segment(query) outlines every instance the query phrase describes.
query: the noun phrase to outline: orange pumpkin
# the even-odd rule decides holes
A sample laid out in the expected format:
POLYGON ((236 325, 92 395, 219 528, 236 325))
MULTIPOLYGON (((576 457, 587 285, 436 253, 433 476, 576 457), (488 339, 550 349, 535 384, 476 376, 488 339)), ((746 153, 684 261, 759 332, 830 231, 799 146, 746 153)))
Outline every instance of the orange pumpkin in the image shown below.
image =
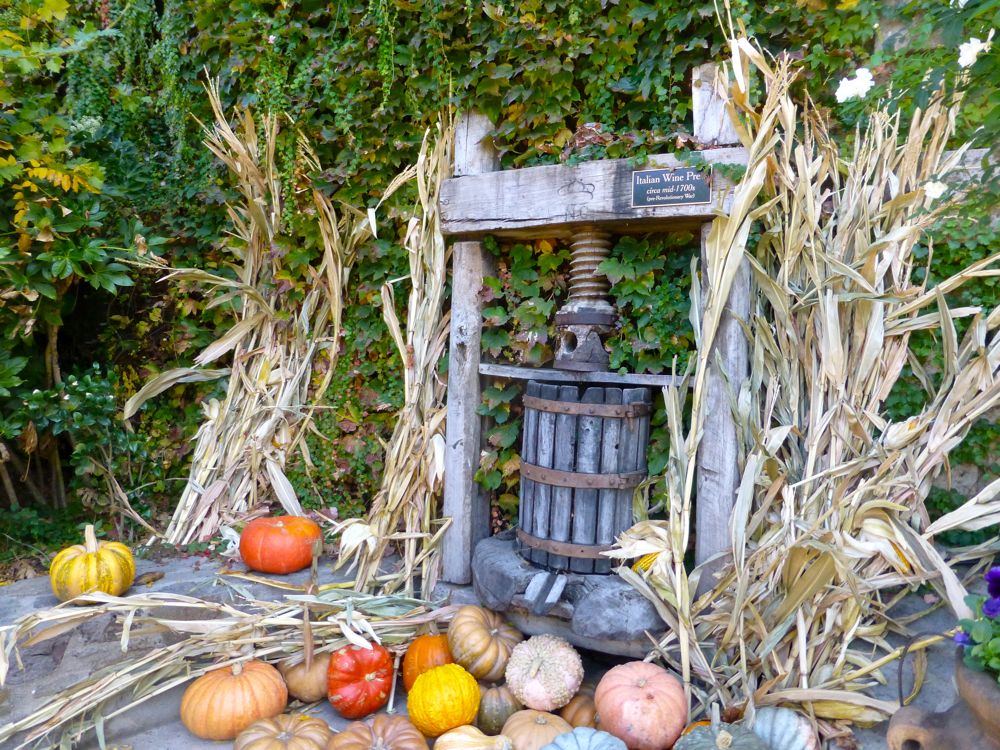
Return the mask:
POLYGON ((183 724, 191 733, 203 739, 214 740, 231 740, 259 719, 271 718, 281 714, 287 703, 287 688, 277 669, 264 662, 255 660, 211 671, 196 679, 186 690, 182 698, 180 716, 183 724))
POLYGON ((396 715, 378 714, 369 722, 354 721, 328 741, 327 750, 428 750, 427 740, 407 718, 396 715))
POLYGON ((687 723, 688 714, 687 703, 681 683, 663 668, 647 662, 631 662, 611 668, 598 684, 595 694, 595 704, 600 717, 601 729, 623 740, 630 750, 661 750, 672 746, 679 736, 687 723))
POLYGON ((434 667, 449 664, 453 662, 446 635, 426 634, 416 638, 407 650, 402 663, 402 672, 404 687, 408 693, 411 689, 414 682, 419 675, 434 667))
POLYGON ((297 516, 258 517, 246 525, 240 537, 240 551, 243 561, 253 570, 267 573, 284 574, 295 572, 309 566, 312 560, 314 546, 318 545, 322 537, 320 527, 310 519, 297 516))
POLYGON ((599 722, 596 706, 592 693, 588 691, 582 691, 571 699, 569 703, 560 710, 560 716, 575 728, 582 727, 598 728, 599 722))

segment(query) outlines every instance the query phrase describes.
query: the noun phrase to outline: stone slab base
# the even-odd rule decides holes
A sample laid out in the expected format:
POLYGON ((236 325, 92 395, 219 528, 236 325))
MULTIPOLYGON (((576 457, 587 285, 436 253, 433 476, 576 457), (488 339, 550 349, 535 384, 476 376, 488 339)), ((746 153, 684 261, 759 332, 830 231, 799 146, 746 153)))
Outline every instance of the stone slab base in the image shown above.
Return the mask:
MULTIPOLYGON (((512 623, 527 634, 552 633, 563 637, 577 646, 610 654, 641 658, 648 653, 667 627, 651 603, 616 575, 589 575, 566 573, 566 585, 559 600, 545 615, 531 614, 525 592, 531 580, 540 570, 524 560, 516 551, 513 539, 502 535, 485 539, 477 545, 473 558, 473 589, 480 603, 487 608, 506 612, 512 623)), ((452 597, 455 604, 461 601, 452 597)))

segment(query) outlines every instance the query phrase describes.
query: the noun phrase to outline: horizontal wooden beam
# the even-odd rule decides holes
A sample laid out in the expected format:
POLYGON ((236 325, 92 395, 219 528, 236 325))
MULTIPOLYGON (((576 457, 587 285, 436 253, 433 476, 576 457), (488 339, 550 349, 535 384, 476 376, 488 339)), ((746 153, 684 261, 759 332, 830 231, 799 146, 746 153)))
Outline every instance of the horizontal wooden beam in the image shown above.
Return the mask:
MULTIPOLYGON (((663 230, 695 229, 720 211, 728 212, 731 199, 731 183, 717 169, 712 172, 704 202, 635 206, 634 190, 639 179, 632 173, 663 169, 684 170, 695 169, 672 155, 654 155, 642 167, 627 159, 590 161, 575 165, 550 165, 455 177, 445 181, 441 191, 440 206, 442 234, 461 239, 474 238, 489 234, 506 237, 535 239, 567 236, 577 227, 595 224, 617 233, 644 233, 663 230)), ((740 146, 696 151, 706 163, 740 165, 746 164, 746 151, 740 146)))
POLYGON ((509 379, 526 380, 531 379, 556 383, 600 385, 611 386, 644 386, 661 387, 678 384, 681 379, 670 375, 642 374, 623 374, 608 372, 578 372, 546 368, 524 367, 481 362, 479 366, 479 373, 486 376, 509 379))

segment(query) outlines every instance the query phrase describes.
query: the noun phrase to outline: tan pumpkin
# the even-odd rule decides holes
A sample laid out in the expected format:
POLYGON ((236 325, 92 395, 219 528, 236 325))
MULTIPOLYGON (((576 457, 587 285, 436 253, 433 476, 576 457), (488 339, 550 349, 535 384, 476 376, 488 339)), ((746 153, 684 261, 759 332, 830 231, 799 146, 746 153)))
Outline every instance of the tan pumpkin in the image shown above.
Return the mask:
POLYGON ((211 740, 232 740, 251 724, 260 719, 273 717, 281 714, 287 703, 287 688, 279 672, 267 663, 255 660, 212 671, 201 676, 189 685, 182 698, 180 716, 183 724, 194 736, 211 740))
POLYGON ((516 645, 511 653, 505 673, 506 681, 512 692, 526 707, 542 711, 553 711, 566 705, 578 691, 584 676, 584 671, 580 654, 564 639, 556 635, 544 634, 534 636, 516 645))
POLYGON ((687 701, 681 683, 663 668, 647 662, 631 662, 613 667, 601 679, 595 692, 595 704, 600 717, 601 729, 623 740, 630 750, 660 750, 671 747, 681 734, 688 721, 687 701))
POLYGON ((481 696, 479 709, 476 719, 476 726, 488 735, 496 735, 500 734, 505 723, 510 716, 524 708, 523 704, 517 699, 506 685, 499 685, 486 688, 480 686, 481 696))
POLYGON ((418 729, 406 717, 383 714, 378 714, 369 722, 355 721, 329 739, 326 750, 428 750, 427 741, 418 729))
POLYGON ((582 727, 599 728, 599 719, 594 699, 592 693, 582 691, 575 696, 561 710, 559 715, 575 728, 582 727))
POLYGON ((445 732, 435 740, 434 750, 514 750, 511 740, 504 735, 488 736, 474 726, 465 725, 445 732))
POLYGON ((50 581, 53 593, 61 601, 67 601, 83 594, 98 591, 115 596, 125 593, 132 585, 135 575, 135 563, 131 552, 126 545, 116 542, 98 542, 93 525, 87 524, 84 534, 84 544, 71 546, 60 551, 51 562, 49 570, 50 581))
POLYGON ((304 660, 293 663, 283 662, 277 666, 286 683, 290 696, 305 703, 314 703, 327 698, 327 692, 328 670, 331 653, 315 654, 310 669, 306 669, 304 660))
POLYGON ((516 644, 523 640, 523 635, 495 612, 473 605, 465 605, 454 616, 448 630, 448 640, 451 654, 455 662, 463 666, 476 678, 489 682, 497 682, 503 677, 511 651, 516 644))
POLYGON ((407 707, 411 722, 427 737, 437 737, 451 729, 472 723, 477 715, 480 699, 479 687, 475 679, 463 668, 457 664, 447 664, 430 669, 417 677, 407 699, 407 707))
POLYGON ((284 714, 273 718, 258 720, 242 731, 235 740, 232 750, 326 750, 328 741, 333 736, 328 726, 324 721, 309 716, 284 714))
POLYGON ((513 714, 507 721, 503 727, 502 734, 510 739, 513 744, 514 750, 539 750, 560 735, 569 732, 573 729, 565 720, 553 714, 530 709, 526 709, 513 714))

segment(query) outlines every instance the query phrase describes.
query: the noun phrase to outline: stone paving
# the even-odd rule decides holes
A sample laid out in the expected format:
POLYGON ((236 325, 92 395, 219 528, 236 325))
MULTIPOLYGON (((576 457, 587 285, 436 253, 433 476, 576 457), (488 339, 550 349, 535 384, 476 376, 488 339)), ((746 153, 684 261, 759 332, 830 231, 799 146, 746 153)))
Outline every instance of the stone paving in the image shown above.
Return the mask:
MULTIPOLYGON (((103 667, 123 658, 120 643, 120 630, 108 616, 29 648, 23 649, 24 672, 13 663, 6 687, 0 690, 0 726, 27 715, 59 691, 103 667)), ((183 686, 150 699, 147 703, 107 722, 104 731, 108 748, 139 750, 194 750, 228 747, 229 743, 201 741, 191 736, 179 722, 178 715, 183 686)), ((163 576, 141 590, 189 594, 214 601, 239 602, 238 594, 215 575, 223 563, 198 557, 137 560, 137 575, 163 572, 163 576)), ((46 577, 40 576, 0 588, 0 625, 7 625, 24 614, 56 605, 46 577)), ((915 704, 931 710, 942 710, 952 704, 955 694, 952 678, 954 647, 945 642, 930 649, 927 682, 915 704)), ((953 626, 953 617, 941 608, 911 627, 916 632, 941 632, 953 626)), ((856 739, 863 750, 885 749, 885 724, 856 731, 856 739)), ((874 687, 871 694, 886 700, 896 700, 896 663, 884 671, 889 684, 874 687)), ((131 639, 129 654, 166 645, 170 636, 156 635, 131 639)), ((337 728, 347 725, 324 701, 308 710, 337 728)), ((262 585, 239 581, 252 596, 263 599, 280 597, 279 590, 262 585)), ((913 595, 902 602, 895 614, 902 616, 927 606, 921 599, 913 595)), ((405 692, 397 686, 396 711, 405 712, 405 692)), ((90 750, 99 746, 92 735, 78 747, 90 750)), ((283 579, 298 583, 305 582, 307 571, 283 579)), ((320 581, 335 580, 327 565, 320 581)), ((906 664, 906 678, 908 688, 912 658, 906 664)), ((598 671, 601 666, 591 661, 589 670, 598 671)))

